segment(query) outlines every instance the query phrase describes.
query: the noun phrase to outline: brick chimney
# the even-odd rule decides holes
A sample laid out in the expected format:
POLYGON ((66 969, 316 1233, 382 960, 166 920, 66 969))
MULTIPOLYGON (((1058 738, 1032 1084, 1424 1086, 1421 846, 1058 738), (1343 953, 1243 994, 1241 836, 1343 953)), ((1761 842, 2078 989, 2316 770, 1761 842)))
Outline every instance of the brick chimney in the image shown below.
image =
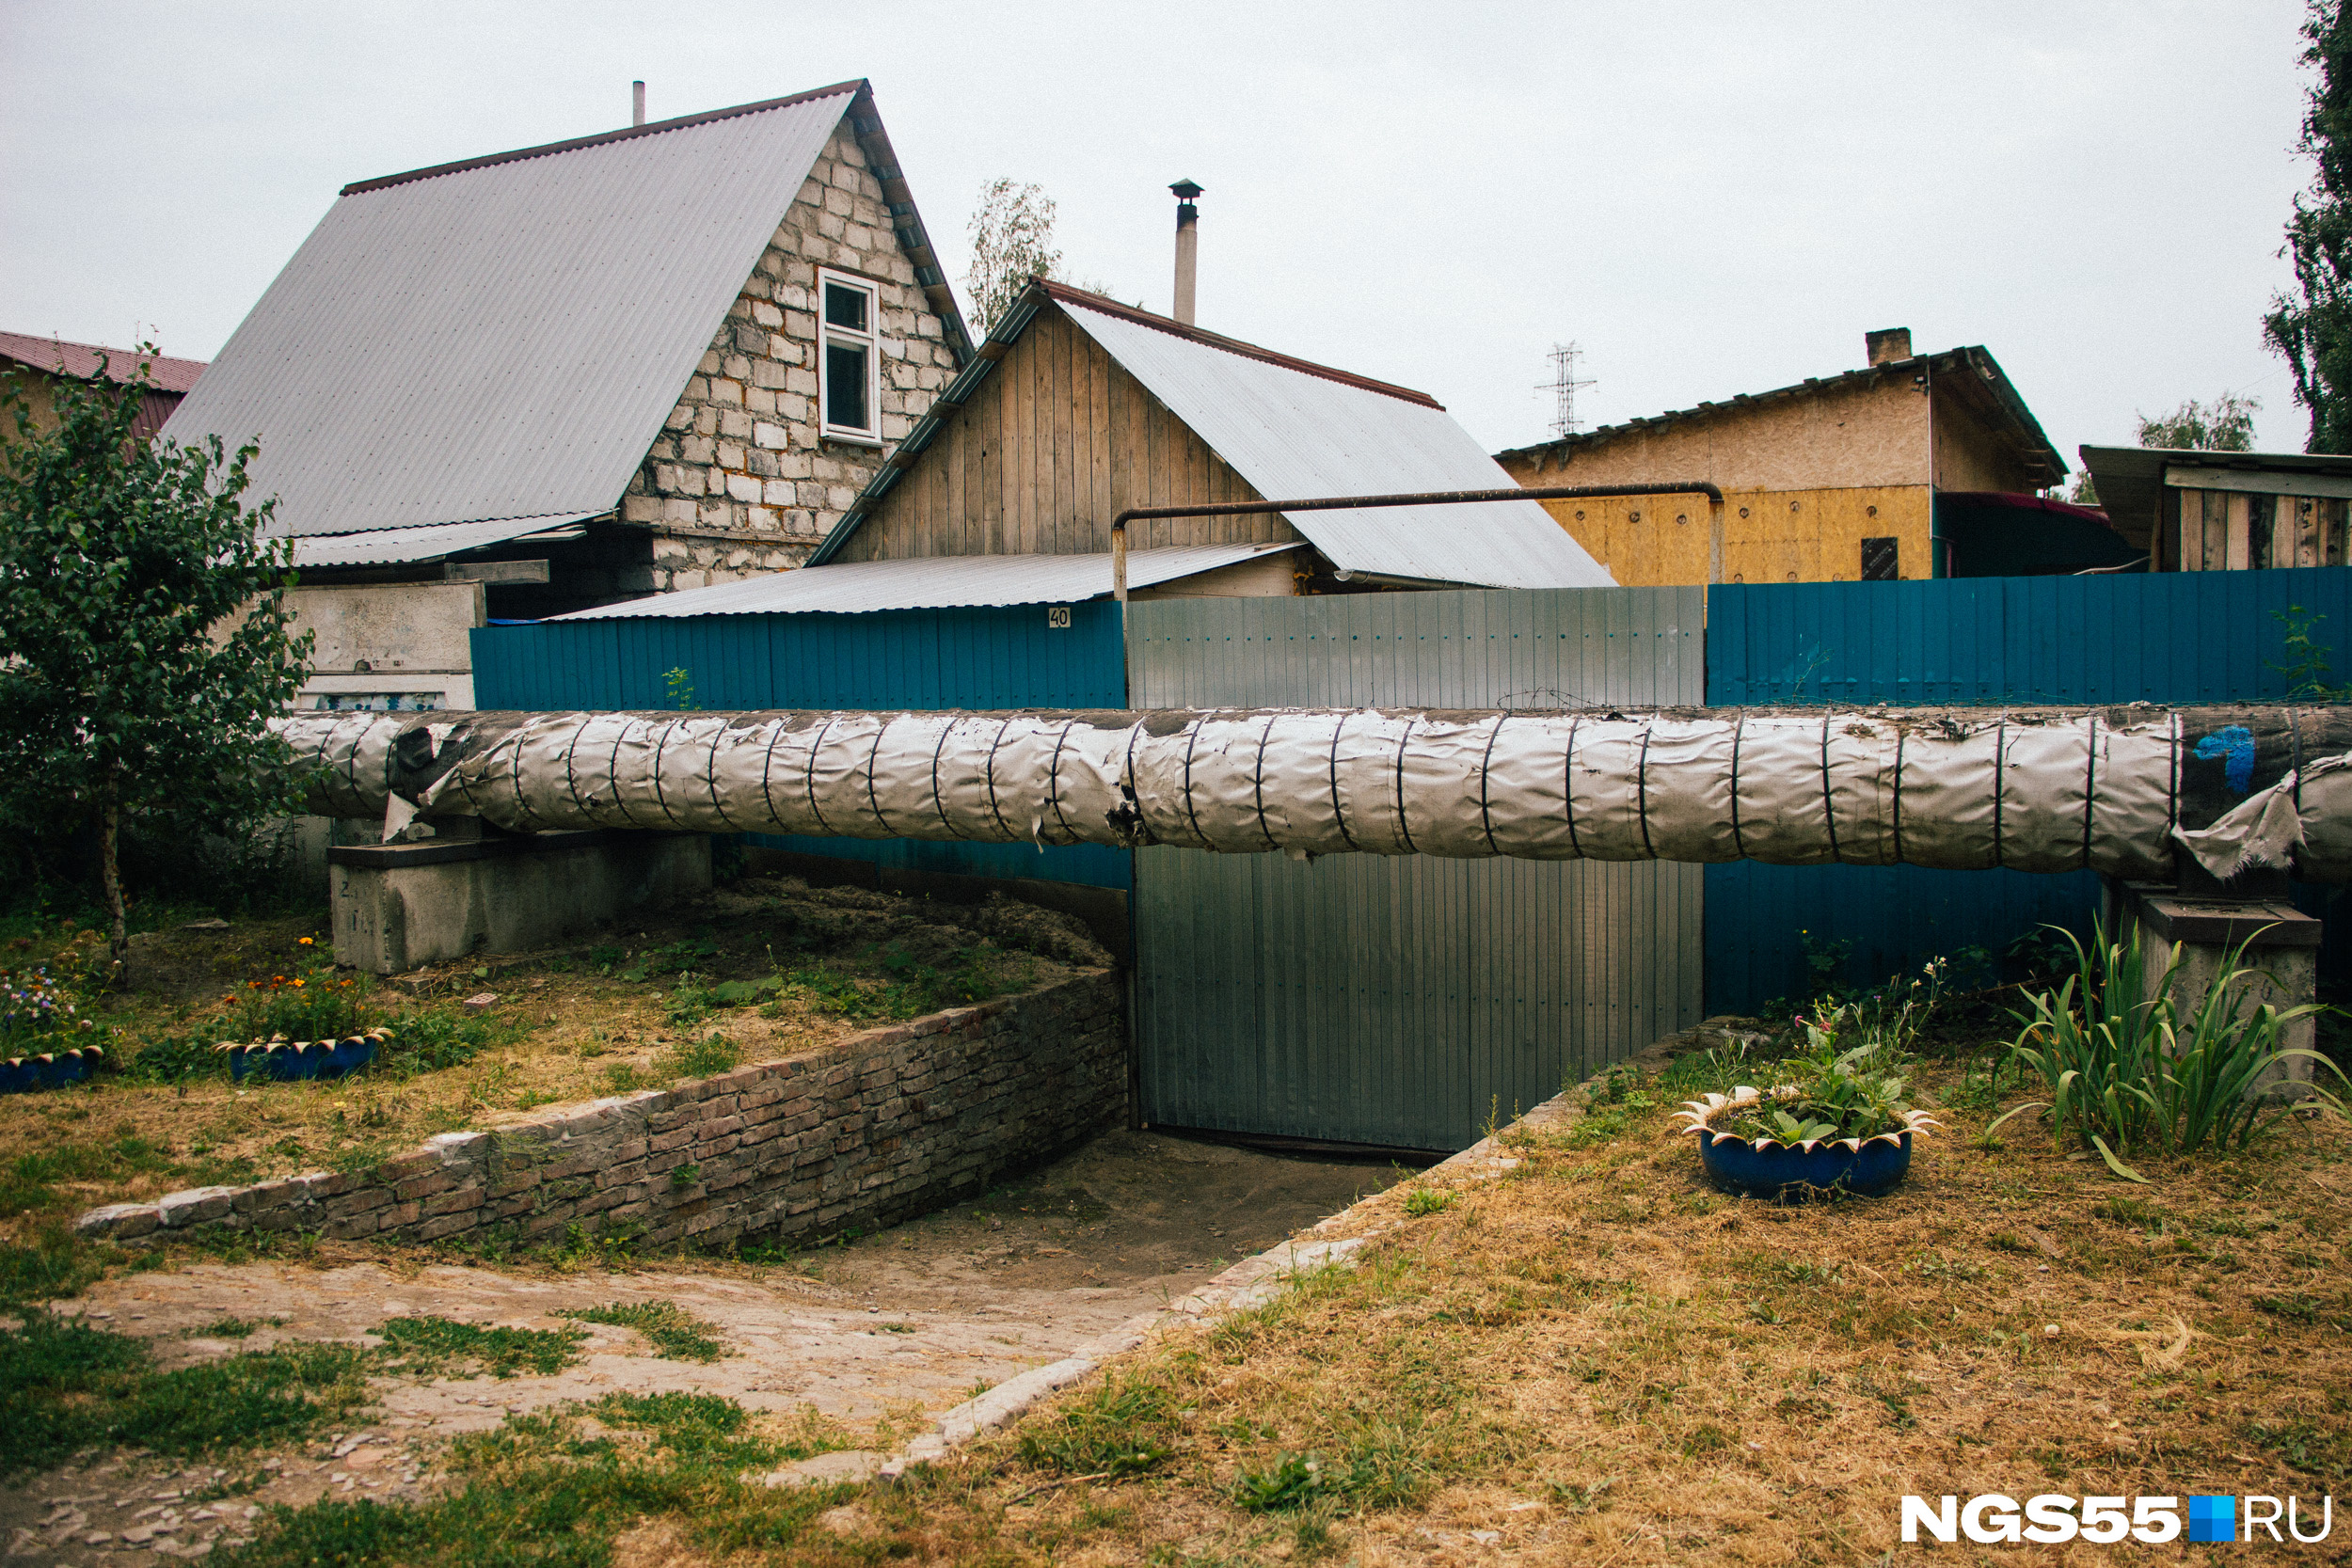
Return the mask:
POLYGON ((1910 328, 1890 328, 1865 332, 1868 365, 1873 368, 1914 358, 1910 328))

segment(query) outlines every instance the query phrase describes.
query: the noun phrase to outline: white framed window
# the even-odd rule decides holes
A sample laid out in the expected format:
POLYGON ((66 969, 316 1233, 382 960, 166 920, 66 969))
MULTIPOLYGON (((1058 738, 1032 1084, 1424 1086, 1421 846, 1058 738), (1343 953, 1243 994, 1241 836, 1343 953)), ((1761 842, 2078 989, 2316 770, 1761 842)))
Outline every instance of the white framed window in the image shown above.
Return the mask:
POLYGON ((820 268, 817 279, 818 303, 819 408, 823 438, 881 446, 879 374, 881 357, 879 285, 870 279, 820 268))

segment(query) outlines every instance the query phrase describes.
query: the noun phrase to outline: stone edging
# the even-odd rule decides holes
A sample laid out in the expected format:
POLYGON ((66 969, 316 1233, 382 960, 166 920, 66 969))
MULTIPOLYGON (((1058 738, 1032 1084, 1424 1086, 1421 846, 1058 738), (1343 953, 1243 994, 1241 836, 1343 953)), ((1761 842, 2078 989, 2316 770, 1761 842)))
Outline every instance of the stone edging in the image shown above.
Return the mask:
MULTIPOLYGON (((1072 1356, 1030 1370, 941 1415, 930 1431, 882 1462, 873 1479, 894 1484, 911 1468, 943 1459, 952 1449, 1021 1418, 1054 1391, 1081 1381, 1114 1357, 1140 1348, 1154 1335, 1180 1324, 1213 1322, 1273 1300, 1303 1271, 1328 1266, 1351 1267, 1367 1243, 1401 1227, 1403 1222, 1372 1212, 1390 1195, 1383 1193, 1360 1200, 1273 1248, 1241 1261, 1162 1309, 1138 1315, 1077 1348, 1072 1356)), ((1497 1180, 1522 1162, 1508 1151, 1509 1140, 1519 1133, 1562 1131, 1581 1119, 1590 1102, 1581 1084, 1529 1110, 1508 1125, 1426 1170, 1422 1182, 1458 1186, 1497 1180)), ((1604 1073, 1629 1068, 1646 1073, 1658 1071, 1675 1057, 1737 1036, 1719 1019, 1661 1039, 1604 1073)), ((803 1478, 787 1471, 769 1477, 771 1484, 794 1484, 803 1478)))

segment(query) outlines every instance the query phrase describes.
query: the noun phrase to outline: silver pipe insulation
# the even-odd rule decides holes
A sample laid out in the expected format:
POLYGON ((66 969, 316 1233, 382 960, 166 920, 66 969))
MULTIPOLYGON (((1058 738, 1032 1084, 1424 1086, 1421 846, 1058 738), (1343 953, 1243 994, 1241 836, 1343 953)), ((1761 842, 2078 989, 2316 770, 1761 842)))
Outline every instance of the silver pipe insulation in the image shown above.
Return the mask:
POLYGON ((2352 708, 2270 705, 2173 709, 2137 705, 2106 708, 1452 711, 1406 709, 1055 712, 316 713, 272 721, 315 775, 311 809, 339 817, 474 815, 504 830, 611 829, 1190 847, 1227 852, 1426 854, 1449 857, 1891 864, 2170 879, 2179 847, 2218 876, 2272 864, 2316 881, 2352 881, 2352 708))

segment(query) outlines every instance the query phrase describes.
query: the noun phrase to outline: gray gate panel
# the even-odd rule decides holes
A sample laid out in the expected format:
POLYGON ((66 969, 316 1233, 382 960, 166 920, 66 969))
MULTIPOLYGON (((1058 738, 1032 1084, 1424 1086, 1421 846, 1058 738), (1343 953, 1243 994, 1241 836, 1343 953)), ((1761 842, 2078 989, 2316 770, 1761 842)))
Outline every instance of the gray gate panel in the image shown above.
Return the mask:
MULTIPOLYGON (((1674 864, 1329 856, 1314 862, 1158 848, 1136 855, 1136 1019, 1145 1117, 1154 1123, 1439 1149, 1466 1147, 1492 1116, 1506 1117, 1701 1015, 1702 867, 1674 864)), ((1131 700, 1135 706, 1516 706, 1701 704, 1703 590, 1690 588, 1372 594, 1295 599, 1158 600, 1129 605, 1131 700)))

